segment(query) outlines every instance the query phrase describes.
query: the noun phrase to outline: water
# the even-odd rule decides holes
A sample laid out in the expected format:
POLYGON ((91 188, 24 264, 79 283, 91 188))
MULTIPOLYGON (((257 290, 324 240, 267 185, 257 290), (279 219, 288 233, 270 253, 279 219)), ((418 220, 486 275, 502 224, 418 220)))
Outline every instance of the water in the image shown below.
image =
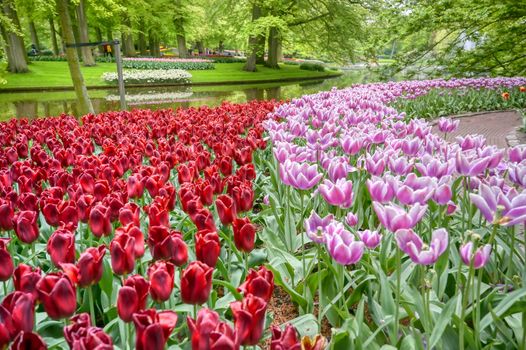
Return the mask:
MULTIPOLYGON (((317 81, 248 85, 238 85, 181 87, 143 88, 126 89, 126 96, 128 109, 153 109, 187 107, 206 105, 215 106, 227 101, 238 103, 256 99, 260 100, 271 99, 283 100, 323 91, 329 90, 333 87, 343 88, 353 84, 374 81, 375 75, 364 70, 346 72, 340 77, 317 81)), ((46 116, 56 116, 63 113, 77 115, 77 109, 74 91, 65 91, 63 92, 14 93, 0 93, 0 120, 7 120, 13 118, 27 118, 31 119, 46 116)), ((89 93, 96 113, 114 110, 119 110, 119 99, 118 90, 114 89, 106 90, 90 90, 89 93)))

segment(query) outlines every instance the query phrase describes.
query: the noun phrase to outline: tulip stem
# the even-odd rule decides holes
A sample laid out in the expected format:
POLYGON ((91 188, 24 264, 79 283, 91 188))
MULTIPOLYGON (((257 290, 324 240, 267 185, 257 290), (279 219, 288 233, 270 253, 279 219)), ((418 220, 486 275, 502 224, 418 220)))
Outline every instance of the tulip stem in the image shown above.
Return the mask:
POLYGON ((96 321, 95 309, 94 304, 93 292, 92 290, 93 286, 91 286, 87 288, 88 298, 89 303, 91 320, 93 325, 96 326, 97 322, 96 321))
POLYGON ((198 321, 197 320, 197 315, 198 311, 197 310, 198 306, 199 305, 195 304, 193 306, 193 312, 194 320, 198 321))
POLYGON ((245 253, 244 255, 245 269, 245 279, 248 275, 249 271, 249 253, 245 253))
POLYGON ((396 291, 395 298, 396 302, 395 303, 395 313, 394 326, 393 339, 390 340, 395 347, 398 341, 399 323, 399 317, 400 299, 401 277, 401 254, 400 249, 396 248, 396 262, 395 266, 396 270, 396 288, 395 293, 396 291))
POLYGON ((464 350, 464 328, 465 322, 464 324, 465 313, 467 306, 467 304, 469 293, 468 293, 472 278, 474 269, 473 271, 472 263, 470 266, 466 283, 464 286, 462 301, 462 307, 460 319, 459 340, 459 348, 460 350, 464 350))
MULTIPOLYGON (((475 315, 474 320, 475 318, 474 327, 474 339, 480 339, 480 326, 479 328, 480 322, 480 294, 482 279, 482 274, 483 270, 482 268, 478 270, 477 284, 477 288, 475 293, 474 294, 475 310, 474 308, 475 315)), ((476 344, 477 350, 480 346, 480 342, 476 342, 476 344)))
POLYGON ((3 287, 4 295, 4 299, 7 296, 8 292, 7 285, 7 281, 3 281, 3 287))
MULTIPOLYGON (((303 278, 303 292, 302 294, 304 298, 306 298, 306 294, 307 282, 306 284, 307 274, 306 266, 305 251, 304 233, 301 229, 300 232, 301 246, 302 262, 302 266, 303 272, 302 270, 303 278)), ((304 208, 304 198, 303 193, 300 189, 299 194, 300 198, 301 222, 303 222, 304 208)))
POLYGON ((321 334, 322 322, 322 316, 323 318, 322 311, 322 276, 321 263, 321 259, 322 249, 320 244, 317 244, 317 248, 318 252, 317 256, 318 260, 318 334, 321 334))

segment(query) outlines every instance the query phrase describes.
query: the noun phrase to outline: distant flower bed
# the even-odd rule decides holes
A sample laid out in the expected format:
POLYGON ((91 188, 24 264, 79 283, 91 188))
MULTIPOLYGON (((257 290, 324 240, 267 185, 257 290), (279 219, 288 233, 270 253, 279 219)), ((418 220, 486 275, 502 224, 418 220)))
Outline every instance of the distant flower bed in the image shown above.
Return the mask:
MULTIPOLYGON (((67 61, 67 60, 66 56, 54 56, 44 55, 41 55, 37 56, 29 56, 29 60, 32 61, 37 61, 56 62, 63 62, 67 61)), ((114 58, 113 57, 101 56, 97 56, 99 57, 95 57, 95 61, 99 63, 109 63, 114 62, 114 58)))
MULTIPOLYGON (((190 91, 188 92, 172 92, 156 93, 136 94, 126 95, 126 102, 139 103, 156 102, 163 101, 170 102, 191 97, 193 93, 190 91)), ((121 96, 117 95, 109 95, 105 97, 107 101, 119 101, 121 96)))
POLYGON ((174 69, 197 70, 205 70, 214 69, 215 67, 212 61, 198 58, 185 59, 175 58, 123 58, 123 65, 125 68, 138 69, 150 69, 165 70, 174 69))
MULTIPOLYGON (((132 84, 159 83, 188 83, 192 75, 187 71, 179 69, 168 69, 166 70, 132 70, 124 72, 124 79, 125 83, 132 84)), ((118 80, 117 72, 106 72, 102 75, 102 79, 109 84, 117 84, 118 80)))

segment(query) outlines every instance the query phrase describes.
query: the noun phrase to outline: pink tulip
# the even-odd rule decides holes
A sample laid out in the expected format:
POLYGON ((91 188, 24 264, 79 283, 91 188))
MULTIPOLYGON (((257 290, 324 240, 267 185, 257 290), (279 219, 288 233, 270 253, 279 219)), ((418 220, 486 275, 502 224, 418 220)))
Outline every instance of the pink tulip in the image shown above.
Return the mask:
POLYGON ((470 241, 460 247, 460 255, 464 264, 470 266, 472 263, 474 269, 478 269, 484 267, 489 260, 491 251, 491 245, 487 244, 478 248, 474 253, 473 250, 474 244, 470 241))

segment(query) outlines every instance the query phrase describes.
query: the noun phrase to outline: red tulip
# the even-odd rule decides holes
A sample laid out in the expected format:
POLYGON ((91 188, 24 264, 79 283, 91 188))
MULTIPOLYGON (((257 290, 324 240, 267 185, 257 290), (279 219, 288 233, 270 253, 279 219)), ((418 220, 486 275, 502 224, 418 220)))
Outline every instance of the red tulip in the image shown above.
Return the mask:
POLYGON ((150 283, 150 294, 153 300, 157 302, 163 302, 169 299, 174 286, 174 276, 175 268, 173 264, 169 262, 158 261, 149 267, 148 272, 148 276, 150 283))
POLYGON ((205 180, 201 185, 200 188, 200 198, 202 203, 207 206, 212 204, 213 202, 213 194, 214 196, 213 188, 209 182, 205 180))
POLYGON ((214 231, 204 230, 199 230, 195 235, 195 248, 197 260, 201 261, 211 267, 215 267, 220 253, 220 243, 218 234, 214 231))
POLYGON ((228 156, 224 156, 226 157, 222 157, 219 163, 219 168, 221 172, 224 176, 228 176, 232 174, 233 167, 232 164, 232 158, 228 156))
POLYGON ((11 317, 12 326, 14 330, 14 336, 17 333, 22 331, 27 332, 31 332, 34 325, 35 302, 31 294, 17 291, 15 291, 5 297, 1 305, 10 313, 11 317))
POLYGON ((149 291, 149 284, 141 275, 130 276, 124 283, 124 285, 119 291, 117 301, 117 309, 119 317, 126 322, 131 322, 133 314, 134 314, 145 309, 147 298, 149 291))
POLYGON ((198 230, 203 230, 207 229, 208 230, 215 231, 217 230, 215 224, 213 214, 207 209, 200 209, 192 219, 198 230))
POLYGON ((182 184, 186 182, 191 182, 194 177, 195 168, 191 165, 184 164, 180 164, 177 168, 178 180, 179 184, 182 184))
POLYGON ((249 294, 241 301, 232 302, 230 305, 234 319, 234 324, 236 333, 237 343, 243 345, 254 345, 258 344, 263 332, 267 303, 261 298, 249 294))
POLYGON ((249 163, 244 165, 237 170, 236 175, 242 180, 246 180, 251 181, 255 179, 256 178, 256 174, 255 167, 253 163, 249 163))
POLYGON ((9 230, 13 229, 14 225, 13 218, 14 220, 14 209, 10 201, 0 198, 0 230, 9 230))
POLYGON ((136 350, 163 350, 171 333, 175 327, 177 322, 177 314, 172 311, 164 311, 158 312, 154 309, 149 309, 132 315, 136 330, 136 350))
POLYGON ((197 304, 199 305, 204 303, 208 300, 212 285, 212 280, 213 268, 199 261, 193 261, 183 271, 181 277, 181 297, 183 301, 188 304, 197 304))
POLYGON ((234 237, 234 241, 237 249, 244 252, 248 253, 252 251, 254 247, 256 230, 254 225, 250 222, 249 218, 239 218, 234 220, 233 225, 234 237))
POLYGON ((13 275, 14 269, 14 264, 10 253, 7 248, 7 245, 11 239, 7 238, 0 238, 0 281, 4 282, 8 280, 13 275))
POLYGON ((252 294, 261 298, 268 303, 272 296, 274 288, 274 277, 272 272, 262 265, 258 270, 250 269, 245 281, 238 289, 241 293, 242 291, 244 295, 252 294))
POLYGON ((64 228, 59 228, 51 235, 48 241, 47 246, 47 251, 51 258, 51 260, 55 266, 59 266, 63 263, 75 263, 75 235, 70 231, 64 228))
POLYGON ((133 271, 135 264, 135 238, 125 232, 114 237, 110 245, 111 264, 114 273, 120 275, 126 275, 133 271))
POLYGON ((234 188, 233 189, 233 196, 236 208, 238 212, 242 212, 247 211, 251 209, 253 205, 254 193, 251 186, 245 182, 234 188))
POLYGON ((236 350, 240 348, 235 342, 235 334, 231 327, 224 322, 220 322, 219 316, 215 311, 205 308, 198 311, 197 320, 188 317, 187 322, 191 335, 192 350, 236 350))
POLYGON ((76 288, 68 276, 62 273, 51 273, 41 278, 36 287, 38 292, 40 302, 42 303, 46 312, 51 319, 59 319, 73 315, 76 309, 76 288))
POLYGON ((126 234, 134 238, 134 250, 135 258, 141 258, 144 254, 144 236, 138 227, 133 224, 129 224, 126 226, 117 228, 115 232, 115 236, 126 234))
POLYGON ((270 347, 270 350, 301 350, 301 343, 298 337, 297 331, 291 324, 287 324, 284 330, 281 330, 278 326, 273 326, 271 329, 272 335, 270 347))
POLYGON ((41 278, 41 272, 39 268, 33 268, 22 263, 17 266, 14 272, 13 277, 13 282, 15 290, 31 294, 35 300, 38 298, 38 292, 36 288, 37 284, 41 278))
POLYGON ((234 159, 238 165, 243 165, 252 162, 252 149, 249 147, 244 147, 240 149, 236 149, 234 153, 234 159))
POLYGON ((38 239, 39 233, 38 224, 37 226, 38 213, 34 211, 21 211, 15 216, 14 221, 15 225, 14 229, 17 236, 22 242, 30 244, 38 239))
POLYGON ((71 318, 72 324, 64 327, 64 337, 71 349, 88 350, 88 349, 105 350, 113 349, 113 343, 111 337, 98 327, 92 327, 90 317, 86 312, 75 316, 71 318))
POLYGON ((125 204, 123 208, 120 209, 119 214, 119 220, 122 226, 125 226, 129 224, 133 224, 138 227, 140 227, 140 208, 137 204, 130 202, 125 204))
POLYGON ((93 204, 95 202, 95 198, 91 195, 87 194, 81 194, 77 199, 77 204, 78 214, 79 220, 85 223, 87 223, 89 219, 90 212, 93 204))
POLYGON ((97 248, 91 247, 89 248, 81 254, 76 266, 72 264, 61 264, 62 268, 65 272, 72 280, 77 282, 79 286, 83 288, 88 287, 99 282, 102 277, 103 271, 103 259, 106 250, 106 246, 102 245, 97 248))
POLYGON ((151 205, 145 208, 148 214, 149 220, 149 226, 164 226, 169 227, 169 214, 166 208, 162 207, 159 203, 153 202, 151 205))
POLYGON ((109 236, 112 230, 110 219, 110 214, 109 209, 105 206, 99 204, 91 209, 89 216, 89 225, 92 232, 95 236, 99 238, 103 236, 109 236))
POLYGON ((144 182, 142 178, 139 174, 129 175, 127 182, 127 192, 129 197, 132 198, 140 198, 143 196, 144 188, 144 182))
POLYGON ((152 256, 156 260, 168 260, 177 266, 182 266, 188 261, 188 249, 179 232, 171 230, 163 226, 154 226, 149 228, 148 243, 152 256))
POLYGON ((218 196, 215 203, 216 203, 217 212, 221 222, 224 225, 228 225, 232 223, 236 217, 236 208, 233 199, 228 195, 224 194, 218 196))
POLYGON ((27 332, 20 332, 13 342, 10 349, 13 350, 29 350, 27 349, 36 350, 47 350, 47 346, 43 339, 37 334, 33 332, 29 331, 27 332))

